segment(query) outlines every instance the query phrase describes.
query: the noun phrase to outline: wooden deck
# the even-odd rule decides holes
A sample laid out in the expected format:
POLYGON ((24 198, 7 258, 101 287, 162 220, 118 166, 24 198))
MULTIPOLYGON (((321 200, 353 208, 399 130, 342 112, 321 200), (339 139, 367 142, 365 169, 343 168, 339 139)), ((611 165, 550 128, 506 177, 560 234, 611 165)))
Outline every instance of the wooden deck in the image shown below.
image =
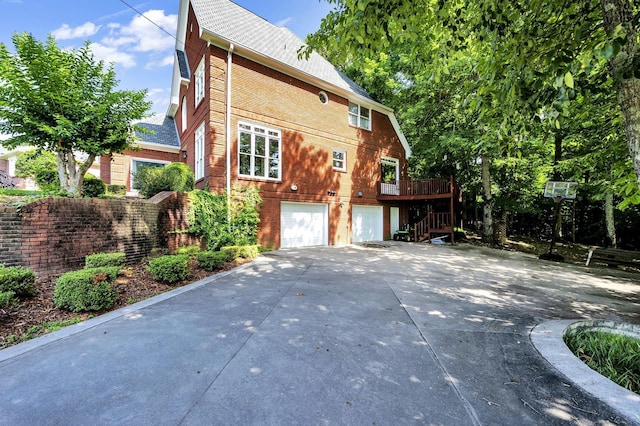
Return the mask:
POLYGON ((381 201, 403 201, 454 198, 455 186, 452 178, 450 179, 434 179, 412 180, 403 180, 392 183, 387 183, 379 182, 377 199, 381 201))

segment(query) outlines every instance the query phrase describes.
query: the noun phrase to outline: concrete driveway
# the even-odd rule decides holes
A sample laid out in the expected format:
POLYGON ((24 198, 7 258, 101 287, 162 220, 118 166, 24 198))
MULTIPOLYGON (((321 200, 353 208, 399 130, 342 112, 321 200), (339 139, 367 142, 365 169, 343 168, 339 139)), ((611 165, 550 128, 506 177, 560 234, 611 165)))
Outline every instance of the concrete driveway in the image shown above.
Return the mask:
POLYGON ((0 352, 0 425, 45 424, 263 425, 301 424, 395 425, 404 424, 457 425, 640 424, 640 404, 623 413, 584 391, 550 364, 530 342, 530 331, 538 324, 561 319, 608 319, 640 324, 640 275, 541 261, 532 256, 462 245, 450 246, 387 242, 373 245, 282 250, 265 255, 253 263, 175 291, 0 352))

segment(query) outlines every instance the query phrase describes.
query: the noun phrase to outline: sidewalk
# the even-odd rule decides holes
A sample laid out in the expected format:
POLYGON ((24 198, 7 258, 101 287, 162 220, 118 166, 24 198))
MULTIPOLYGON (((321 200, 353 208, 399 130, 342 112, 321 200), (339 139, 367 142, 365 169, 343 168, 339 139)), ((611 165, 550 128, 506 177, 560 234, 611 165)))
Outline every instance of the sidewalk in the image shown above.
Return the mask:
POLYGON ((452 247, 386 242, 383 247, 331 247, 271 252, 251 264, 126 308, 0 352, 0 425, 52 424, 81 425, 92 424, 239 424, 438 424, 447 425, 512 424, 528 425, 577 423, 640 424, 640 410, 624 414, 582 390, 545 360, 531 343, 529 333, 537 325, 551 320, 593 318, 640 323, 640 277, 629 274, 600 274, 581 267, 544 262, 523 254, 493 251, 462 245, 452 247))

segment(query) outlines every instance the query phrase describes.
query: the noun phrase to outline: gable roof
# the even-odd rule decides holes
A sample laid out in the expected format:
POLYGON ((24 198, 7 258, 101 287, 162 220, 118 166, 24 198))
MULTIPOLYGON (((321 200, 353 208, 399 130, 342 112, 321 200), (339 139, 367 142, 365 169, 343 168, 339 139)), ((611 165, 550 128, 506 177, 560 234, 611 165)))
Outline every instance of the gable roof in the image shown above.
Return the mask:
POLYGON ((266 58, 273 60, 354 94, 373 100, 368 93, 316 52, 312 52, 308 59, 302 59, 298 57, 298 50, 306 44, 286 27, 278 27, 246 9, 228 0, 190 0, 201 28, 202 33, 234 44, 235 49, 246 50, 266 58))
POLYGON ((149 131, 143 133, 136 130, 136 144, 144 148, 146 147, 151 149, 172 152, 178 152, 180 148, 180 142, 174 119, 164 114, 158 114, 138 121, 134 124, 149 131))
POLYGON ((306 44, 286 27, 278 27, 241 6, 229 0, 180 0, 176 48, 177 52, 174 64, 174 77, 169 115, 174 115, 177 109, 180 77, 185 75, 180 59, 184 53, 189 5, 192 6, 201 31, 200 38, 225 49, 232 49, 234 53, 341 96, 375 110, 388 116, 404 148, 407 157, 411 157, 411 149, 391 109, 377 102, 363 89, 315 51, 307 59, 298 57, 298 50, 306 44))

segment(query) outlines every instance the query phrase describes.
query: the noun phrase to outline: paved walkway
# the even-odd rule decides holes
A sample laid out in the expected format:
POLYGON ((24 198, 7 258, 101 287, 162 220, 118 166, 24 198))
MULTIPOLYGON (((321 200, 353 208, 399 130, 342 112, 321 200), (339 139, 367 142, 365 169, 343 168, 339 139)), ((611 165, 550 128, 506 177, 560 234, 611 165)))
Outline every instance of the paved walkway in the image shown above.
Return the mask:
POLYGON ((62 424, 67 425, 133 424, 176 425, 318 424, 379 425, 420 424, 440 425, 640 424, 640 402, 629 393, 631 409, 621 411, 586 392, 548 363, 529 340, 533 327, 551 320, 586 318, 640 323, 640 275, 545 262, 531 256, 461 245, 445 246, 388 242, 379 245, 318 248, 274 252, 240 268, 0 352, 0 425, 62 424))

